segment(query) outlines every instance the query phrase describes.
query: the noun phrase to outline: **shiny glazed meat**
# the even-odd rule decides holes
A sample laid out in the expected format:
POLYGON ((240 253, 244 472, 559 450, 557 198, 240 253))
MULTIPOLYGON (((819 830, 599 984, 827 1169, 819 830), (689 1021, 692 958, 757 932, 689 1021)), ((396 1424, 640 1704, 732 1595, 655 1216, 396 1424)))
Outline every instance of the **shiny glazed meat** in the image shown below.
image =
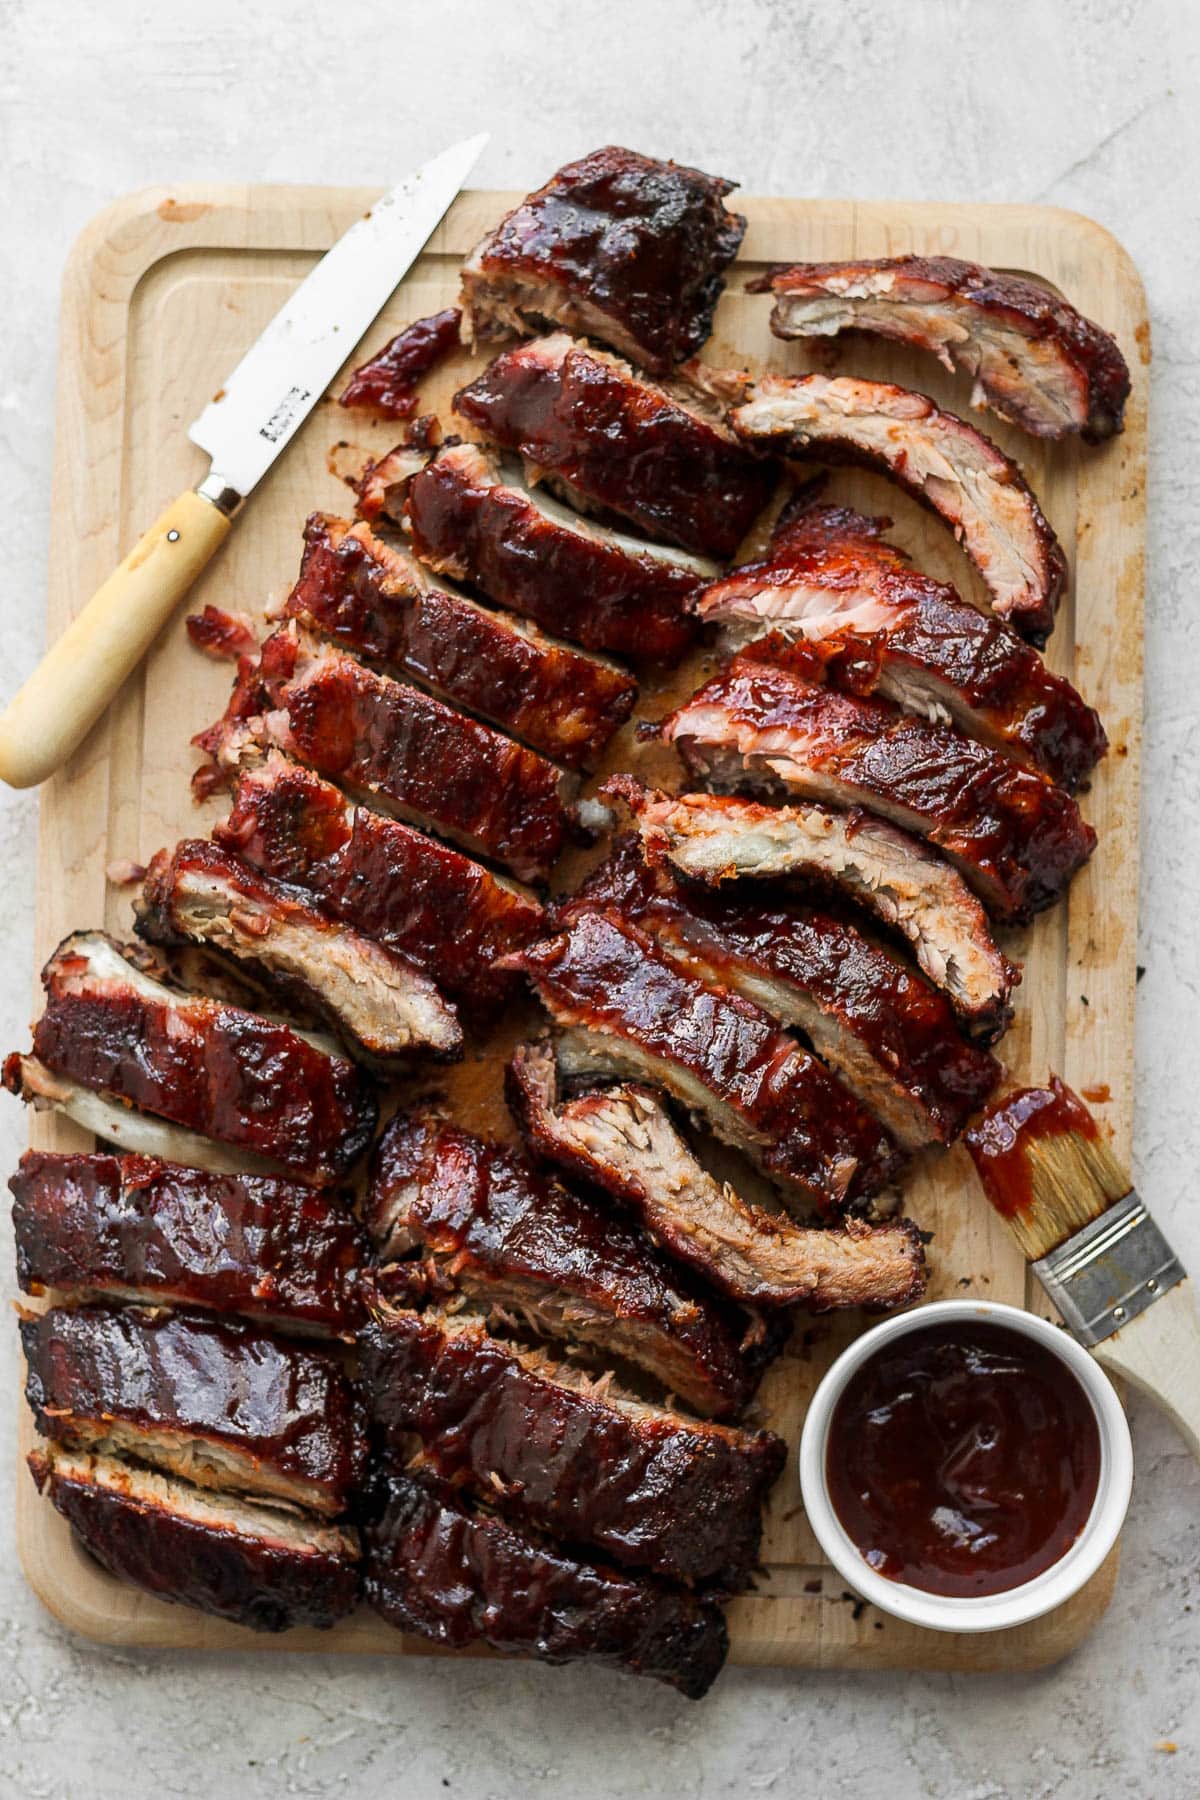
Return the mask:
POLYGON ((240 1314, 295 1330, 349 1334, 364 1316, 359 1277, 366 1243, 343 1198, 294 1182, 246 1174, 218 1174, 145 1157, 27 1151, 10 1181, 19 1285, 27 1293, 50 1287, 71 1295, 98 1296, 240 1314))
POLYGON ((632 710, 638 687, 629 675, 608 662, 551 639, 523 622, 480 606, 463 595, 436 585, 414 559, 376 536, 367 525, 315 513, 307 520, 305 553, 300 575, 284 611, 353 652, 418 681, 433 693, 500 726, 544 754, 571 767, 589 767, 632 710))
POLYGON ((541 932, 545 911, 535 899, 461 853, 404 824, 348 802, 334 786, 275 752, 238 774, 230 817, 214 829, 214 836, 266 872, 308 890, 331 917, 383 943, 419 966, 475 1020, 489 1016, 519 989, 520 976, 497 966, 501 958, 541 932))
POLYGON ((729 1417, 748 1403, 785 1333, 753 1334, 737 1311, 704 1292, 610 1210, 539 1174, 522 1157, 448 1123, 400 1115, 389 1126, 376 1150, 363 1216, 381 1265, 398 1264, 379 1278, 387 1292, 462 1292, 482 1311, 496 1306, 523 1319, 539 1336, 573 1341, 636 1365, 705 1416, 729 1417))
POLYGON ((455 411, 488 440, 522 455, 537 480, 546 480, 576 504, 617 514, 646 535, 716 559, 731 557, 775 487, 775 465, 747 451, 724 423, 723 409, 680 379, 667 389, 640 376, 626 363, 560 333, 501 353, 483 373, 455 396, 455 411))
POLYGON ((359 1594, 358 1544, 349 1533, 336 1526, 304 1520, 294 1512, 212 1493, 115 1459, 48 1444, 28 1458, 31 1474, 90 1554, 112 1574, 163 1600, 184 1604, 254 1630, 273 1632, 302 1627, 328 1629, 352 1610, 359 1594))
POLYGON ((363 1409, 337 1362, 328 1352, 288 1343, 246 1325, 129 1307, 80 1306, 53 1310, 22 1321, 20 1329, 27 1366, 26 1396, 40 1434, 79 1448, 132 1456, 199 1485, 284 1501, 332 1516, 345 1510, 363 1474, 367 1447, 363 1409))
POLYGON ((421 1436, 426 1464, 447 1480, 465 1479, 493 1506, 569 1542, 592 1544, 624 1567, 641 1568, 676 1579, 712 1582, 730 1590, 746 1585, 759 1553, 762 1505, 786 1458, 785 1444, 771 1433, 705 1424, 625 1396, 606 1375, 595 1381, 574 1367, 503 1340, 470 1315, 390 1312, 370 1324, 360 1338, 363 1383, 373 1417, 393 1452, 405 1457, 411 1432, 421 1436))
POLYGON ((365 1533, 365 1592, 368 1603, 391 1624, 455 1649, 481 1642, 498 1651, 531 1655, 553 1664, 585 1658, 666 1682, 690 1698, 701 1698, 722 1668, 729 1647, 724 1621, 715 1602, 646 1578, 584 1562, 570 1550, 526 1534, 486 1512, 473 1511, 447 1487, 392 1472, 382 1518, 365 1533))
POLYGON ((865 807, 926 838, 950 858, 996 918, 1021 923, 1059 900, 1097 842, 1072 799, 1047 778, 947 727, 902 714, 886 702, 837 693, 792 673, 742 656, 702 688, 661 726, 662 737, 676 746, 689 769, 727 787, 808 798, 844 807, 865 807))
POLYGON ((475 248, 462 271, 465 336, 536 332, 549 323, 596 338, 659 374, 693 354, 708 336, 725 269, 737 254, 746 222, 722 203, 735 184, 686 166, 651 158, 618 146, 607 146, 559 169, 544 186, 520 203, 475 248))

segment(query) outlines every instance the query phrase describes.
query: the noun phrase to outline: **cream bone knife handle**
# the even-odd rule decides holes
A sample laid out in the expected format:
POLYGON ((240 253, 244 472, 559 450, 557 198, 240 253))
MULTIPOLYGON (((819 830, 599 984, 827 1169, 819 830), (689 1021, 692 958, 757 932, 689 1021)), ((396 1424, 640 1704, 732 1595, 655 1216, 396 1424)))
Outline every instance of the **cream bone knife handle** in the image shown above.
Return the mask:
POLYGON ((1196 1459, 1200 1462, 1200 1320, 1192 1281, 1135 1190, 1130 1192, 1031 1267, 1071 1332, 1110 1374, 1124 1379, 1156 1403, 1174 1423, 1196 1459))
POLYGON ((187 490, 165 510, 73 620, 11 702, 0 723, 0 779, 17 789, 38 785, 62 765, 82 741, 140 661, 178 603, 226 539, 238 497, 225 491, 217 502, 198 490, 187 490))

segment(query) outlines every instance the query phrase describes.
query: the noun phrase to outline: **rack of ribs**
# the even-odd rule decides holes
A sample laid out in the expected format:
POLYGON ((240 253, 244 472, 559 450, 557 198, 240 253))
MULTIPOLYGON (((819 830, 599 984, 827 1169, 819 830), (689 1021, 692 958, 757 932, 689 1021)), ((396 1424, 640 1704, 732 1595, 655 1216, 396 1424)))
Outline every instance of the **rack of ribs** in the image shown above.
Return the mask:
POLYGON ((374 1156, 364 1215, 380 1267, 379 1290, 401 1302, 460 1293, 480 1311, 518 1315, 537 1336, 581 1344, 599 1354, 635 1365, 706 1417, 728 1418, 750 1402, 766 1365, 787 1332, 749 1330, 745 1317, 703 1290, 608 1208, 538 1173, 523 1157, 444 1121, 398 1115, 381 1139, 374 1156))
POLYGON ((327 1021, 351 1049, 383 1067, 423 1053, 445 1061, 462 1057, 462 1032, 455 1012, 428 976, 384 945, 324 915, 301 894, 260 871, 225 848, 202 839, 189 839, 153 857, 135 910, 137 935, 154 946, 200 945, 260 973, 286 997, 327 1021))
POLYGON ((352 1611, 359 1594, 359 1548, 353 1536, 343 1527, 277 1507, 208 1491, 107 1455, 96 1455, 48 1442, 28 1459, 33 1478, 96 1561, 110 1573, 157 1598, 186 1605, 255 1630, 273 1632, 302 1627, 328 1629, 352 1611))
POLYGON ((681 375, 666 387, 641 376, 626 363, 560 332, 501 353, 482 374, 455 395, 454 410, 487 440, 521 455, 532 478, 551 486, 576 507, 617 515, 648 536, 718 560, 731 558, 771 495, 777 477, 774 463, 748 451, 725 422, 725 406, 681 375))
POLYGON ((1031 281, 952 257, 908 256, 837 263, 806 263, 772 269, 747 290, 774 293, 771 328, 780 339, 825 338, 848 330, 872 335, 935 354, 944 367, 967 374, 973 379, 972 404, 986 408, 1036 437, 1058 439, 1078 432, 1087 442, 1098 443, 1120 431, 1130 384, 1128 367, 1114 339, 1060 297, 1031 281))
POLYGON ((465 1313, 385 1311, 359 1336, 362 1382, 374 1422, 398 1467, 410 1461, 412 1433, 420 1435, 422 1465, 447 1481, 466 1482, 498 1511, 574 1544, 591 1544, 618 1564, 676 1579, 714 1584, 729 1592, 746 1586, 760 1554, 762 1506, 786 1459, 786 1446, 773 1434, 694 1420, 631 1396, 608 1373, 596 1379, 576 1366, 494 1335, 480 1317, 465 1313))
POLYGON ((723 788, 814 800, 844 808, 863 807, 922 837, 946 854, 998 921, 1021 924, 1059 900, 1096 845, 1095 832, 1083 820, 1073 799, 1047 777, 945 726, 902 713, 889 702, 837 692, 786 669, 739 656, 660 726, 662 739, 675 745, 689 771, 723 788))
POLYGON ((552 1664, 584 1659, 663 1681, 694 1700, 702 1697, 719 1674, 729 1647, 722 1611, 712 1599, 635 1574, 584 1561, 569 1548, 530 1534, 478 1507, 446 1485, 393 1470, 386 1477, 383 1515, 365 1531, 364 1590, 368 1604, 393 1626, 458 1650, 480 1642, 497 1651, 529 1655, 552 1664))
POLYGON ((466 341, 512 332, 529 336, 554 325, 595 338, 655 372, 664 373, 693 354, 708 337, 725 270, 738 253, 746 221, 722 204, 736 184, 674 162, 651 158, 619 146, 607 146, 559 169, 548 182, 509 212, 476 246, 462 269, 463 334, 466 341))
POLYGON ((810 1313, 853 1307, 881 1309, 907 1305, 921 1297, 925 1283, 923 1248, 916 1227, 905 1218, 872 1225, 852 1218, 842 1227, 811 1228, 748 1202, 706 1170, 675 1128, 657 1093, 635 1081, 594 1089, 565 1100, 560 1096, 555 1053, 549 1044, 525 1044, 517 1047, 508 1070, 508 1097, 532 1154, 625 1205, 657 1243, 732 1300, 756 1308, 799 1306, 810 1313))
POLYGON ((927 719, 951 719, 963 732, 1038 768, 1074 792, 1107 750, 1107 740, 1099 717, 1065 678, 1049 671, 1038 653, 998 618, 982 614, 960 598, 953 587, 915 572, 904 554, 881 539, 890 520, 865 517, 846 507, 816 504, 803 490, 777 526, 764 561, 742 565, 699 595, 696 610, 701 622, 719 625, 724 648, 786 662, 791 645, 815 653, 807 660, 818 678, 856 694, 876 693, 927 719))
POLYGON ((735 796, 694 793, 670 795, 645 788, 630 777, 618 776, 603 784, 602 793, 630 808, 647 860, 657 867, 668 865, 683 881, 716 890, 734 880, 795 884, 853 902, 908 944, 927 979, 949 997, 964 1030, 975 1040, 990 1044, 1003 1034, 1011 1018, 1010 994, 1021 973, 995 945, 985 911, 955 869, 918 839, 862 811, 838 812, 816 805, 771 806, 735 796))
POLYGON ((277 748, 408 822, 424 823, 469 851, 494 859, 523 879, 544 878, 568 842, 586 835, 570 798, 576 782, 554 764, 483 723, 454 710, 420 688, 380 675, 291 621, 268 637, 253 668, 243 666, 225 716, 195 740, 223 770, 234 769, 247 752, 277 748))
POLYGON ((636 681, 612 663, 550 638, 523 621, 486 608, 447 587, 436 585, 413 557, 376 536, 368 524, 315 513, 308 519, 301 573, 285 605, 285 614, 389 671, 415 680, 436 696, 492 722, 554 760, 573 768, 592 767, 615 731, 629 717, 637 695, 636 681))
POLYGON ((416 554, 437 573, 467 582, 495 602, 537 622, 543 629, 593 650, 625 656, 637 662, 669 662, 680 658, 696 630, 688 604, 703 583, 717 576, 718 564, 693 554, 629 536, 581 516, 523 478, 518 465, 471 444, 450 443, 404 486, 406 505, 403 515, 416 554))
POLYGON ((520 988, 520 975, 499 966, 501 959, 543 931, 545 911, 534 897, 452 848, 407 825, 348 801, 337 788, 274 750, 238 772, 231 815, 214 829, 215 839, 264 873, 307 891, 333 920, 381 943, 419 968, 475 1022, 494 1016, 520 988))
POLYGON ((833 1215, 879 1191, 902 1161, 894 1143, 836 1076, 755 1003, 699 976, 617 912, 593 909, 585 900, 563 910, 560 931, 516 955, 542 1002, 563 1033, 559 1062, 568 1075, 610 1075, 649 1080, 704 1117, 717 1136, 749 1156, 795 1202, 833 1215))
POLYGON ((642 855, 636 834, 623 835, 580 891, 580 902, 607 908, 635 924, 714 987, 728 986, 785 1025, 799 1029, 818 1055, 906 1151, 955 1140, 995 1087, 1002 1071, 994 1058, 959 1035, 948 1000, 900 960, 833 914, 783 898, 754 902, 681 886, 665 868, 653 869, 642 855))
POLYGON ((89 1453, 129 1458, 191 1483, 334 1516, 346 1511, 365 1471, 367 1447, 364 1409, 335 1357, 326 1350, 288 1343, 248 1324, 128 1307, 85 1305, 23 1318, 20 1327, 27 1367, 26 1398, 41 1436, 89 1453))
POLYGON ((972 425, 938 408, 928 396, 887 383, 812 374, 795 378, 767 376, 752 385, 744 402, 730 413, 732 426, 747 443, 792 459, 860 465, 881 472, 943 519, 983 578, 994 611, 1023 636, 1039 646, 1049 637, 1068 571, 1061 546, 1015 462, 972 425))
POLYGON ((242 1173, 217 1174, 148 1157, 27 1151, 10 1181, 19 1286, 34 1295, 50 1287, 75 1300, 100 1298, 248 1316, 258 1323, 294 1332, 351 1336, 364 1317, 359 1275, 367 1255, 364 1235, 342 1196, 296 1182, 242 1173))
POLYGON ((9 1056, 4 1066, 4 1084, 27 1099, 55 1105, 125 1148, 156 1150, 155 1142, 130 1142, 104 1129, 95 1112, 73 1105, 78 1091, 102 1097, 118 1116, 133 1109, 319 1184, 337 1181, 355 1164, 372 1137, 378 1113, 373 1085, 331 1045, 301 1030, 216 999, 175 991, 146 970, 147 955, 95 931, 66 938, 41 972, 47 1006, 33 1029, 33 1057, 9 1056))

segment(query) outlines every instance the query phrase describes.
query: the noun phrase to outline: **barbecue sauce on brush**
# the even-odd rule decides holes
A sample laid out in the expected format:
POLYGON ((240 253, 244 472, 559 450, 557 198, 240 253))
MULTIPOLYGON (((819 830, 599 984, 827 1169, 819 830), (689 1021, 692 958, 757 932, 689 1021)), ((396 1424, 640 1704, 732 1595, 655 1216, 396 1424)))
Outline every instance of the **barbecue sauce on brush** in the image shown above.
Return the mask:
POLYGON ((827 1442, 827 1485, 834 1512, 873 1570, 931 1594, 974 1598, 1009 1591, 1052 1567, 1077 1539, 1091 1511, 1099 1482, 1100 1436, 1089 1400, 1070 1370, 1048 1349, 1002 1326, 982 1323, 936 1325, 901 1336, 866 1362, 849 1381, 834 1411, 827 1442))

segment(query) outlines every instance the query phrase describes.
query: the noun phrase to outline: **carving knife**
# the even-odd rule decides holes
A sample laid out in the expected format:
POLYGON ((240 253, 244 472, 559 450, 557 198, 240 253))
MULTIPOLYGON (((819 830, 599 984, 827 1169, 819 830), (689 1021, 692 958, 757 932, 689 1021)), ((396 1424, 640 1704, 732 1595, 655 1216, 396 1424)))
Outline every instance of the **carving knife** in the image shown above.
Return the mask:
POLYGON ((142 537, 59 638, 0 718, 0 779, 17 788, 42 783, 75 750, 139 662, 179 601, 222 544, 240 507, 288 444, 419 254, 461 188, 487 141, 485 133, 449 148, 401 181, 348 230, 296 289, 187 433, 211 458, 211 472, 199 486, 180 495, 142 537))

